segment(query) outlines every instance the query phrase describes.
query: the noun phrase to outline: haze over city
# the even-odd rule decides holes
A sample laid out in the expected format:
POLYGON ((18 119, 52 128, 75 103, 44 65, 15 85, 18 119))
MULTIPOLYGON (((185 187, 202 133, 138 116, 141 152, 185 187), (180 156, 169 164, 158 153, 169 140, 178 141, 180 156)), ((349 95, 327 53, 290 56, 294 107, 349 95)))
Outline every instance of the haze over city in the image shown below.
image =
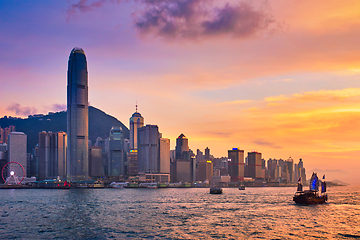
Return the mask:
POLYGON ((146 124, 157 124, 165 137, 169 138, 173 150, 176 137, 183 133, 189 138, 189 146, 194 150, 209 147, 215 157, 226 156, 229 149, 236 147, 249 151, 256 149, 262 153, 263 158, 304 159, 308 173, 314 170, 326 174, 329 179, 339 179, 346 182, 360 182, 357 170, 360 166, 359 128, 360 108, 359 53, 360 1, 257 1, 150 1, 143 0, 135 1, 96 1, 79 0, 69 1, 0 1, 0 116, 26 117, 31 114, 43 113, 66 110, 66 76, 69 52, 73 47, 82 47, 86 53, 88 67, 89 103, 117 118, 127 126, 137 103, 146 124))

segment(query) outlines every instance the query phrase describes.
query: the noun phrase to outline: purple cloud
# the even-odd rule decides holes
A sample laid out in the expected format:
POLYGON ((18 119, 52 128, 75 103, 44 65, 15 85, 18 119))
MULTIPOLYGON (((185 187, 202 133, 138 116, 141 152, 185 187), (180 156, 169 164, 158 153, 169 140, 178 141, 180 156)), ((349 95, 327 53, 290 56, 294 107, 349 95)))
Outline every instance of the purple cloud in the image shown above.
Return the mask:
POLYGON ((252 142, 258 145, 265 146, 272 148, 279 149, 283 148, 280 146, 278 146, 270 142, 267 142, 260 139, 254 141, 252 142))
POLYGON ((6 108, 6 110, 15 112, 16 115, 25 116, 32 115, 37 113, 37 109, 33 107, 23 107, 19 104, 18 103, 14 103, 12 104, 6 108))
POLYGON ((215 10, 217 11, 214 18, 208 21, 203 22, 202 25, 204 28, 204 34, 218 34, 229 33, 235 36, 242 37, 246 37, 251 35, 257 32, 257 31, 266 29, 275 20, 264 12, 257 10, 248 2, 243 2, 236 6, 231 6, 227 3, 224 8, 215 10))
POLYGON ((56 112, 61 111, 63 111, 67 109, 67 105, 65 104, 54 104, 51 106, 51 110, 56 112))
POLYGON ((78 12, 87 12, 92 11, 97 8, 102 7, 106 2, 106 0, 101 0, 91 1, 85 0, 81 0, 77 3, 69 5, 71 6, 67 9, 66 13, 67 15, 67 19, 74 15, 78 12))
MULTIPOLYGON (((141 35, 147 35, 160 36, 166 38, 181 38, 192 39, 209 36, 228 35, 239 38, 243 38, 248 37, 262 31, 269 31, 275 29, 275 20, 269 13, 266 7, 266 4, 256 3, 249 1, 241 1, 236 4, 225 3, 222 7, 215 6, 216 1, 208 0, 137 0, 144 9, 135 11, 131 16, 134 18, 135 28, 141 35)), ((68 18, 77 13, 93 11, 97 8, 102 7, 107 3, 120 3, 124 0, 79 0, 79 2, 70 5, 67 11, 68 18)))
POLYGON ((197 38, 202 36, 217 35, 221 35, 226 34, 241 38, 250 36, 262 30, 267 31, 275 21, 273 17, 265 10, 256 8, 251 2, 241 2, 236 5, 231 5, 227 3, 221 8, 212 6, 211 1, 197 0, 182 0, 178 1, 172 0, 145 0, 145 9, 136 20, 135 25, 138 31, 142 34, 150 34, 170 38, 197 38))

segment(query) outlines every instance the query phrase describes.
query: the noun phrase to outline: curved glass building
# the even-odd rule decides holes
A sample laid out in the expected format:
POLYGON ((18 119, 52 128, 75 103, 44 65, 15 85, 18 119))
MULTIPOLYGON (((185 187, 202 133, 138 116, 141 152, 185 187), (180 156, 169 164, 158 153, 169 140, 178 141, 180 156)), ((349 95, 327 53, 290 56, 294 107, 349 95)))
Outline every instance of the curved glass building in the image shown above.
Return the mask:
POLYGON ((86 56, 82 48, 74 48, 70 54, 68 64, 68 70, 67 101, 67 128, 68 140, 67 163, 67 180, 69 181, 88 180, 88 77, 86 56))

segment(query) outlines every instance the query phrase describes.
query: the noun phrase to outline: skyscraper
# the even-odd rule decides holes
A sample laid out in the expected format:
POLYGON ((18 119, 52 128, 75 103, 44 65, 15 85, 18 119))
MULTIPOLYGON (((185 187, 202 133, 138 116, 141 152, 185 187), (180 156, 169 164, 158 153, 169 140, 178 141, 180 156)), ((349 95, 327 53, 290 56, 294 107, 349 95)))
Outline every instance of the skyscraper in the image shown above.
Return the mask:
POLYGON ((99 177, 104 175, 103 171, 102 160, 102 149, 103 148, 94 146, 89 148, 89 176, 94 177, 99 177))
POLYGON ((145 173, 160 173, 159 152, 159 140, 161 136, 158 130, 158 125, 147 125, 138 129, 138 137, 139 135, 138 144, 138 172, 145 173))
POLYGON ((26 174, 27 164, 27 155, 26 151, 27 147, 27 135, 22 132, 11 132, 8 136, 8 160, 9 162, 13 161, 17 162, 21 164, 25 170, 25 174, 26 174))
POLYGON ((68 144, 67 179, 71 181, 84 180, 88 179, 88 77, 86 57, 82 48, 74 48, 70 54, 68 64, 68 75, 67 98, 67 124, 68 144))
POLYGON ((176 159, 189 160, 190 160, 190 155, 189 151, 188 140, 184 134, 180 134, 176 140, 176 159))
POLYGON ((138 128, 143 127, 144 125, 144 119, 141 115, 137 110, 137 104, 136 106, 136 111, 132 116, 130 119, 130 150, 137 149, 138 147, 138 128))
POLYGON ((229 158, 228 169, 229 175, 231 176, 231 180, 232 182, 236 182, 243 181, 244 179, 244 150, 240 150, 237 148, 233 148, 232 150, 228 150, 228 160, 229 158))
POLYGON ((129 144, 128 165, 128 173, 130 176, 134 176, 138 174, 138 129, 144 126, 144 119, 141 115, 137 110, 137 104, 135 113, 131 116, 130 121, 130 137, 129 144))
POLYGON ((198 179, 201 181, 210 181, 212 180, 213 172, 213 162, 209 160, 204 160, 200 162, 199 161, 198 167, 199 165, 199 174, 198 179))
POLYGON ((53 178, 60 177, 60 179, 65 180, 66 178, 66 160, 67 136, 65 132, 59 132, 55 133, 43 131, 39 133, 38 156, 39 163, 37 171, 39 175, 38 176, 38 180, 43 180, 53 178))
POLYGON ((206 146, 205 153, 205 160, 210 160, 210 149, 207 147, 206 146))
POLYGON ((160 138, 159 143, 160 152, 159 156, 160 160, 160 173, 166 173, 170 174, 170 139, 164 138, 160 138))
POLYGON ((255 151, 249 152, 248 153, 248 176, 254 179, 261 178, 262 176, 262 162, 261 153, 258 152, 254 150, 255 151))
POLYGON ((123 176, 124 174, 124 166, 125 158, 123 142, 124 142, 122 128, 120 127, 112 127, 110 131, 109 142, 109 157, 108 170, 109 176, 123 176))

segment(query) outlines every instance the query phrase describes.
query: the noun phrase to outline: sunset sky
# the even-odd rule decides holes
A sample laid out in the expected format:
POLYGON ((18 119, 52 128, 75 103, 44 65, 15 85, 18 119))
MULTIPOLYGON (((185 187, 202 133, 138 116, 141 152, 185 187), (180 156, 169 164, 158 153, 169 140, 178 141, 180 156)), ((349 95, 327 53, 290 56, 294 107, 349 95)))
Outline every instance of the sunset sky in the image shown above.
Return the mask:
POLYGON ((89 79, 89 100, 91 105, 115 117, 127 125, 137 102, 139 111, 145 119, 145 124, 157 124, 163 136, 171 140, 171 148, 175 147, 175 138, 182 133, 187 136, 191 150, 210 148, 210 153, 216 157, 227 156, 227 150, 237 146, 247 152, 255 149, 262 153, 264 158, 286 159, 291 156, 297 162, 302 157, 309 176, 314 169, 320 174, 326 173, 328 180, 338 179, 343 181, 360 183, 360 38, 360 1, 335 0, 309 1, 282 0, 266 1, 200 0, 80 0, 62 1, 40 0, 36 1, 10 0, 0 0, 0 115, 23 117, 33 114, 66 109, 67 66, 69 54, 74 46, 83 48, 87 57, 89 79))

